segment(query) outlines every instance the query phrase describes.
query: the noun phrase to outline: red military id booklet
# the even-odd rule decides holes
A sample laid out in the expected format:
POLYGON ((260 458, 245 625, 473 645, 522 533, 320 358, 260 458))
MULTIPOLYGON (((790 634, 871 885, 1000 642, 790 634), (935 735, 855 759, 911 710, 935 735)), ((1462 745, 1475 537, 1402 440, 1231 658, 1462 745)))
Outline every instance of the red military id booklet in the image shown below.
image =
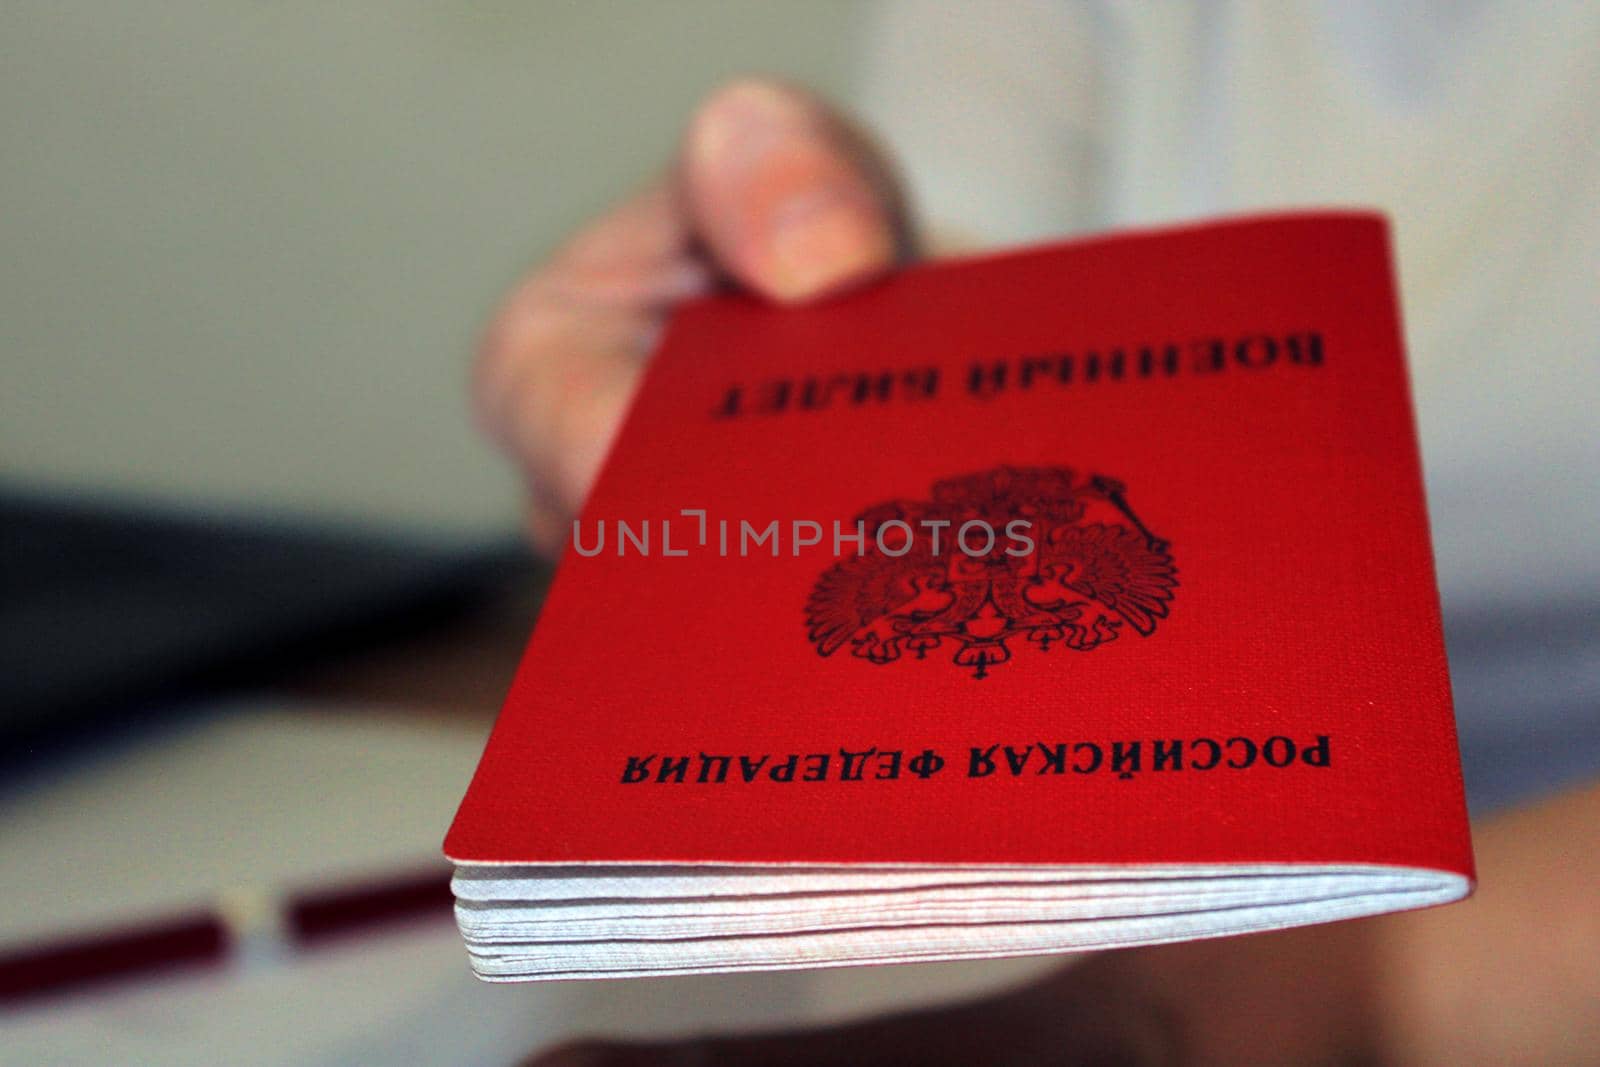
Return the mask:
POLYGON ((911 269, 818 306, 780 310, 745 296, 717 296, 676 314, 571 539, 497 725, 445 844, 473 969, 488 980, 632 976, 1048 953, 1242 933, 1439 904, 1469 893, 1473 867, 1387 230, 1378 216, 1332 210, 1119 234, 911 269))

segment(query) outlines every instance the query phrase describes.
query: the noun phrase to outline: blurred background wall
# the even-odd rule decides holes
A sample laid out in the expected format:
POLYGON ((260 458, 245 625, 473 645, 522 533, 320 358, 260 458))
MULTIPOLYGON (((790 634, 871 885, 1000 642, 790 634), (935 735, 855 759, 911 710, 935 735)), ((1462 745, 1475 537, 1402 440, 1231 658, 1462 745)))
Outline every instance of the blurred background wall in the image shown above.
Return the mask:
POLYGON ((516 522, 519 492, 508 469, 473 432, 464 384, 475 336, 504 286, 573 228, 660 166, 692 101, 720 79, 750 69, 777 71, 839 96, 850 92, 861 9, 842 0, 479 3, 370 0, 334 4, 185 0, 133 4, 11 1, 0 7, 0 372, 0 477, 25 484, 148 495, 175 501, 476 532, 516 522))

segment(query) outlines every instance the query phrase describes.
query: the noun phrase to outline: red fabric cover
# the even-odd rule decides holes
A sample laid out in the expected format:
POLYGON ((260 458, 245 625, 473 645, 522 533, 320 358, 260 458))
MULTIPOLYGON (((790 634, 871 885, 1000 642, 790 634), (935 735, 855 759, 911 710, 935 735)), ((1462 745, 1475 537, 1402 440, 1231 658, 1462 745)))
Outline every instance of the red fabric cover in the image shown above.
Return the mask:
POLYGON ((688 305, 674 318, 581 520, 587 546, 605 520, 606 551, 589 559, 568 548, 481 764, 444 846, 453 860, 480 863, 1382 863, 1473 872, 1386 224, 1356 211, 1259 217, 1103 237, 924 267, 812 308, 777 309, 738 295, 688 305), (1128 627, 1090 652, 1011 641, 1012 658, 980 678, 951 662, 952 646, 878 665, 842 649, 823 657, 807 634, 806 602, 832 557, 831 525, 887 500, 925 500, 937 479, 1004 466, 1065 468, 1119 479, 1138 518, 1170 546, 1179 586, 1148 637, 1128 627), (744 385, 747 408, 767 382, 939 367, 937 394, 853 403, 842 385, 824 407, 776 412, 718 415, 731 386, 744 385), (1093 743, 1142 742, 1138 773, 1043 773, 1037 748, 1016 776, 996 749, 997 774, 968 777, 972 746, 1093 743), (1301 749, 1327 734, 1328 765, 1191 768, 1210 749, 1186 745, 1184 770, 1152 767, 1156 740, 1289 737, 1301 749), (934 774, 841 780, 839 749, 938 753, 947 763, 934 774), (628 756, 691 756, 684 782, 622 782, 628 756), (739 520, 783 523, 782 555, 736 556, 739 520), (735 760, 726 782, 698 782, 700 753, 772 757, 748 784, 735 760), (767 771, 791 754, 831 753, 826 781, 773 781, 767 771), (651 555, 616 555, 616 519, 651 523, 651 555), (1179 372, 1139 374, 1138 346, 1180 345, 1179 372), (968 391, 970 367, 1009 363, 1008 387, 983 397, 968 391), (819 521, 824 543, 792 555, 788 522, 819 521), (1285 337, 1320 335, 1322 363, 1290 360, 1285 337), (707 508, 712 545, 700 549, 683 508, 707 508), (734 555, 716 554, 716 520, 733 520, 734 555), (658 535, 663 518, 687 557, 663 557, 658 535), (1048 359, 1075 356, 1073 381, 1059 384, 1048 359), (1099 380, 1083 380, 1089 350, 1102 358, 1099 380), (1126 359, 1120 380, 1107 375, 1111 348, 1126 359), (1021 365, 1037 358, 1031 388, 1017 387, 1021 365), (1226 342, 1220 370, 1208 338, 1226 342))

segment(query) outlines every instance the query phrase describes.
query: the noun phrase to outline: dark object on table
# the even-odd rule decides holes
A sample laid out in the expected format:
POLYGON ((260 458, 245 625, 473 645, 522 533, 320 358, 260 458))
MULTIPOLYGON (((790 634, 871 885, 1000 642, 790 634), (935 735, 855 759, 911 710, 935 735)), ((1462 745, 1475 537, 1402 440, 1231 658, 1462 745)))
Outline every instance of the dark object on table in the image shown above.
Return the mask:
POLYGON ((302 664, 441 623, 537 568, 515 537, 408 537, 387 531, 321 526, 278 519, 161 509, 124 500, 64 497, 0 487, 0 750, 11 765, 72 733, 148 715, 152 706, 192 692, 252 683, 285 664, 302 664))

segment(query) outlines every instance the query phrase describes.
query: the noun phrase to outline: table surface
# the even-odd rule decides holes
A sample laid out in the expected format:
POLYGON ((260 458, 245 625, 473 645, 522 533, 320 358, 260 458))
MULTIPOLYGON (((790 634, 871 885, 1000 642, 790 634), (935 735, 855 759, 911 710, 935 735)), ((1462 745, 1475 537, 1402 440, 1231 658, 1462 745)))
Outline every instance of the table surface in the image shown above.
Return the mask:
MULTIPOLYGON (((537 610, 541 583, 521 580, 465 617, 321 662, 292 666, 259 689, 183 710, 160 729, 74 758, 9 795, 0 829, 0 948, 117 927, 192 909, 276 901, 284 892, 446 867, 437 849, 498 709, 537 610)), ((447 909, 425 916, 299 951, 278 940, 269 920, 221 967, 146 973, 37 999, 0 1013, 6 1057, 29 1063, 211 1064, 221 1058, 237 1064, 500 1064, 578 1034, 644 1035, 815 1022, 970 994, 1020 980, 1052 964, 1031 960, 589 983, 487 985, 474 979, 447 909)))

